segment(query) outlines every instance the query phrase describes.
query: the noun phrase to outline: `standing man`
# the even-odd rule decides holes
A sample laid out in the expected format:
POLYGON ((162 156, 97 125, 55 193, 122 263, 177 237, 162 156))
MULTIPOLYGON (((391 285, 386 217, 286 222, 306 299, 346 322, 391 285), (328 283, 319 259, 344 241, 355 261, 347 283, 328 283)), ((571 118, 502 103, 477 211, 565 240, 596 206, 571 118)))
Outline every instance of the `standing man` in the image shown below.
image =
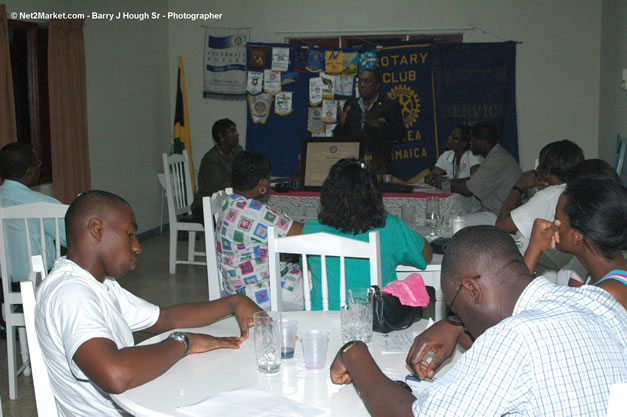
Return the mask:
MULTIPOLYGON (((522 172, 518 164, 511 154, 500 146, 495 125, 487 121, 481 121, 472 126, 471 131, 470 149, 474 155, 480 155, 485 158, 479 168, 470 178, 451 181, 451 191, 466 196, 475 196, 482 204, 479 212, 470 214, 464 217, 466 226, 479 225, 495 225, 499 211, 522 172)), ((436 187, 440 187, 442 182, 436 181, 436 187)))
POLYGON ((225 118, 215 122, 212 128, 212 135, 216 145, 207 152, 202 158, 198 176, 198 188, 192 204, 193 218, 202 219, 203 217, 202 197, 210 196, 217 191, 224 189, 231 186, 231 168, 232 162, 236 155, 243 151, 242 147, 238 144, 239 136, 235 123, 229 119, 225 118))
POLYGON ((401 143, 405 133, 401 105, 396 101, 388 99, 379 94, 381 82, 381 75, 375 70, 363 70, 358 77, 358 87, 360 98, 347 101, 343 110, 338 108, 339 116, 338 124, 334 130, 334 135, 360 142, 360 157, 369 163, 379 176, 391 172, 391 145, 401 143))

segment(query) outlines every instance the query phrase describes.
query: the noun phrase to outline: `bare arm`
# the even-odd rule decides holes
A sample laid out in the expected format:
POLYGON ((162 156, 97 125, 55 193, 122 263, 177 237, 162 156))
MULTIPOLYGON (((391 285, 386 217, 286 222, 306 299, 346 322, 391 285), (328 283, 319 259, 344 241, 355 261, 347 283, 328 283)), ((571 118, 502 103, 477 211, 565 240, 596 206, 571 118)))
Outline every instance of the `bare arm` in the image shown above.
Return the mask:
MULTIPOLYGON (((99 388, 110 393, 120 393, 149 381, 162 374, 183 356, 185 349, 184 344, 168 338, 159 343, 143 346, 136 346, 119 349, 112 340, 105 338, 93 338, 82 344, 75 353, 73 359, 81 369, 99 388)), ((240 295, 236 295, 211 302, 194 304, 184 304, 162 309, 156 323, 145 331, 152 332, 162 332, 181 327, 197 327, 210 324, 229 314, 234 313, 240 329, 240 337, 214 337, 206 334, 186 333, 190 342, 190 353, 199 353, 221 348, 237 348, 248 336, 248 328, 252 323, 252 314, 260 309, 248 298, 240 295)))
MULTIPOLYGON (((513 188, 504 202, 499 212, 496 223, 496 226, 507 232, 513 233, 518 230, 511 216, 511 211, 518 207, 520 203, 522 195, 519 190, 513 188)), ((524 191, 535 186, 542 185, 547 185, 547 183, 538 179, 535 169, 530 171, 527 171, 520 176, 514 186, 524 191)))
POLYGON ((294 221, 288 231, 287 236, 291 236, 298 235, 302 234, 304 223, 294 221))
MULTIPOLYGON (((455 193, 461 194, 465 196, 472 196, 473 194, 468 188, 466 184, 467 179, 456 179, 451 181, 451 191, 455 193)), ((440 184, 437 186, 440 187, 440 184)))
POLYGON ((557 231, 560 223, 558 219, 552 222, 539 218, 537 218, 534 222, 529 244, 524 256, 524 260, 531 273, 534 273, 537 261, 541 254, 550 247, 555 247, 558 237, 557 231))
POLYGON ((477 164, 470 167, 470 174, 472 175, 479 169, 480 165, 481 164, 477 164))
POLYGON ((415 400, 414 395, 394 382, 384 375, 370 354, 366 345, 362 342, 358 342, 342 355, 344 359, 340 359, 340 353, 337 354, 330 368, 331 381, 335 384, 354 384, 371 415, 376 417, 391 416, 402 416, 413 417, 412 405, 415 400))

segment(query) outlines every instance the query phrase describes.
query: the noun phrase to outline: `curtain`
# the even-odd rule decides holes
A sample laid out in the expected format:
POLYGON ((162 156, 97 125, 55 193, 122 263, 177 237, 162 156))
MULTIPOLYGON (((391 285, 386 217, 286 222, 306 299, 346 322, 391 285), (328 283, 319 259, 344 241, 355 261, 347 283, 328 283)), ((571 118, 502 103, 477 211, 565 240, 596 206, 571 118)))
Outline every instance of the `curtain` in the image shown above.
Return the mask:
POLYGON ((8 32, 8 23, 6 9, 6 5, 0 5, 0 148, 7 144, 17 140, 16 129, 16 120, 12 76, 10 58, 10 54, 8 32))
POLYGON ((90 189, 91 185, 88 140, 85 55, 83 32, 84 20, 49 20, 48 69, 52 169, 54 197, 68 205, 80 193, 90 189))

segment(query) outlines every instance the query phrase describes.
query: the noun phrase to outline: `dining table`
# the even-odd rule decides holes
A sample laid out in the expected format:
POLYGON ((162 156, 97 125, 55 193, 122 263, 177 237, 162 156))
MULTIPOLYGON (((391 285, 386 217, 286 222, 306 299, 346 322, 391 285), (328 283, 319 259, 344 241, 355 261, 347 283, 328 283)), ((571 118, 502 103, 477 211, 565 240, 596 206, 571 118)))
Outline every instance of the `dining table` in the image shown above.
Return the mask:
MULTIPOLYGON (((354 385, 334 385, 330 379, 329 368, 338 350, 342 346, 340 316, 339 311, 282 312, 283 319, 297 320, 298 336, 307 330, 327 330, 329 333, 325 367, 317 370, 307 369, 304 364, 301 342, 297 342, 294 358, 282 360, 279 372, 275 374, 264 374, 257 371, 254 342, 254 328, 250 328, 250 335, 241 345, 239 349, 221 349, 184 357, 156 379, 112 397, 117 404, 132 415, 146 417, 177 416, 183 417, 217 415, 224 417, 251 414, 257 416, 369 416, 368 412, 354 385)), ((413 338, 427 327, 429 321, 422 319, 406 330, 392 332, 386 335, 375 333, 368 347, 373 357, 385 375, 394 380, 403 380, 411 372, 405 362, 413 338)), ((181 330, 220 336, 239 336, 240 331, 234 317, 230 316, 205 327, 181 330)), ((464 352, 459 346, 453 356, 442 365, 432 380, 426 380, 414 383, 412 387, 415 395, 428 391, 434 382, 448 371, 456 359, 464 352)), ((146 340, 140 344, 156 343, 167 337, 170 331, 146 340)))

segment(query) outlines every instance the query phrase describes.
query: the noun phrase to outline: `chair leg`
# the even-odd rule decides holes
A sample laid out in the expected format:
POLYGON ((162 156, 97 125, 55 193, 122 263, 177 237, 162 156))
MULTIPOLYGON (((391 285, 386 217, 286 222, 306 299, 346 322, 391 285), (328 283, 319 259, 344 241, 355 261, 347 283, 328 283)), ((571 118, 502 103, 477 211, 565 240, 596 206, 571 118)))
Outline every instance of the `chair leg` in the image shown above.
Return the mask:
POLYGON ((195 250, 196 232, 192 231, 191 230, 188 234, 188 261, 193 263, 195 255, 195 250))
POLYGON ((24 368, 23 373, 24 376, 31 376, 31 368, 29 362, 30 357, 29 357, 27 336, 25 327, 19 327, 18 330, 19 339, 21 355, 22 359, 22 363, 26 365, 24 368))
POLYGON ((176 269, 177 239, 178 231, 175 226, 174 228, 170 224, 170 236, 169 259, 169 274, 175 274, 176 269))
POLYGON ((16 400, 18 395, 17 378, 16 344, 16 334, 15 330, 16 328, 7 322, 7 327, 6 331, 7 335, 7 359, 8 363, 9 385, 9 396, 10 400, 16 400))

